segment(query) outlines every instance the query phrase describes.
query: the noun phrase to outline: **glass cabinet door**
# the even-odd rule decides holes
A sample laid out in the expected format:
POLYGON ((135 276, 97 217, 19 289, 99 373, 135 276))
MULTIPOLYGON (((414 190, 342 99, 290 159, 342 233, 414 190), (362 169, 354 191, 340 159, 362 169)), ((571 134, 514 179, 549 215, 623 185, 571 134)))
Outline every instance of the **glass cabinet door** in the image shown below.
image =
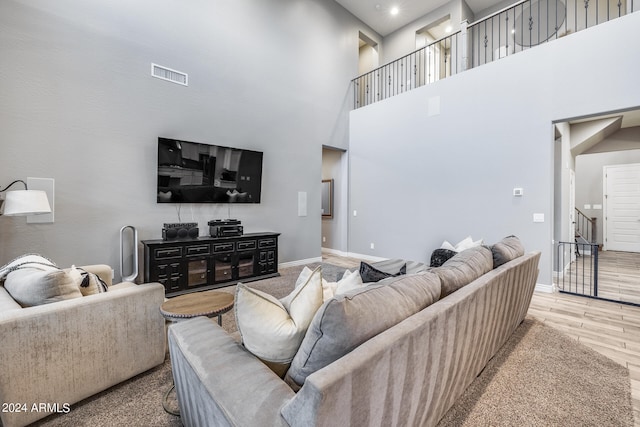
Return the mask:
POLYGON ((200 259, 196 260, 192 260, 187 263, 187 287, 202 286, 208 284, 208 264, 207 259, 200 259))
POLYGON ((232 254, 222 254, 214 256, 214 282, 221 282, 228 281, 233 279, 232 269, 233 265, 232 254))
POLYGON ((254 276, 255 255, 255 251, 250 252, 242 252, 238 253, 238 262, 237 267, 238 275, 238 279, 254 276))

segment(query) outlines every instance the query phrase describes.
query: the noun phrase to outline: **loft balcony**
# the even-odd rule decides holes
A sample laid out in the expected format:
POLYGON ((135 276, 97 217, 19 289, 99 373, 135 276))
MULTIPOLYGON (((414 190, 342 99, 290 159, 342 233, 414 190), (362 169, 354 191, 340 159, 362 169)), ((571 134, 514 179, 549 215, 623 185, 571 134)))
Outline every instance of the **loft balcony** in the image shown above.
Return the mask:
POLYGON ((462 21, 459 31, 437 40, 400 58, 352 79, 354 91, 354 109, 362 107, 468 70, 503 58, 637 11, 639 6, 634 6, 634 0, 523 0, 473 23, 462 21))

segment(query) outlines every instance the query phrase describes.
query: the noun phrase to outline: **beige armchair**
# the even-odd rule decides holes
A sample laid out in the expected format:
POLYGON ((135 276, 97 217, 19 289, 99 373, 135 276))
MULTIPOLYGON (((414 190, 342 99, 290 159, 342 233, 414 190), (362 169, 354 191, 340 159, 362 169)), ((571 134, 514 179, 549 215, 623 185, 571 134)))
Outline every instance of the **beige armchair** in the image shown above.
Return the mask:
POLYGON ((109 285, 108 292, 22 309, 0 285, 0 384, 0 418, 4 427, 24 426, 55 412, 70 412, 73 404, 160 364, 164 362, 166 351, 165 321, 159 310, 164 298, 164 287, 157 283, 142 284, 122 283, 112 286, 111 267, 104 265, 95 265, 82 268, 97 275, 109 285))

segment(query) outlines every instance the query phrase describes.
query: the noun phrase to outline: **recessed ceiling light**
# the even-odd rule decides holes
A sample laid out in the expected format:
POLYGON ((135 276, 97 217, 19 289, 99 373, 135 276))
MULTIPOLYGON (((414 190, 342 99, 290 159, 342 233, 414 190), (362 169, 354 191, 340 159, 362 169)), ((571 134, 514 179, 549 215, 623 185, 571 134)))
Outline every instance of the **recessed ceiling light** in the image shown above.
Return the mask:
POLYGON ((399 14, 399 8, 395 6, 390 9, 390 14, 394 16, 399 14))

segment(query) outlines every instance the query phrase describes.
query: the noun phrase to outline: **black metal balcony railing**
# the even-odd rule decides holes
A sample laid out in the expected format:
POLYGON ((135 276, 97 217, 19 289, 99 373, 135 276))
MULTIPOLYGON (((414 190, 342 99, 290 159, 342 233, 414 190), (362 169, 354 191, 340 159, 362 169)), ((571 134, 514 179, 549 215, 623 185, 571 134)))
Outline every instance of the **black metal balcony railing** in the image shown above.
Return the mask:
POLYGON ((358 77, 353 80, 354 92, 354 108, 361 107, 456 74, 470 68, 476 67, 622 16, 634 12, 634 0, 524 0, 469 25, 466 21, 461 24, 461 30, 358 77))
POLYGON ((356 108, 376 102, 404 92, 447 77, 459 72, 457 54, 460 50, 460 31, 430 44, 388 64, 384 65, 353 80, 355 89, 355 102, 356 108))

